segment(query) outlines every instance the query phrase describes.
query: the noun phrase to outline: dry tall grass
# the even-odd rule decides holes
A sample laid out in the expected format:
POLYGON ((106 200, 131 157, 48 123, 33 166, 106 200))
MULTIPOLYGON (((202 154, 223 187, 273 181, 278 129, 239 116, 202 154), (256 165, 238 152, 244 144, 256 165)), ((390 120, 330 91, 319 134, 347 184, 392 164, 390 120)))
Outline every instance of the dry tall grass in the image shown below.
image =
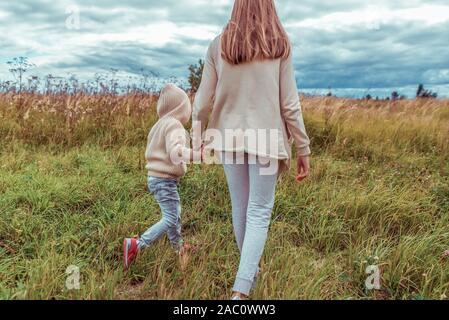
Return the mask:
MULTIPOLYGON (((146 191, 143 153, 148 130, 156 120, 155 107, 157 97, 142 95, 112 96, 22 95, 2 94, 0 102, 0 298, 123 298, 185 298, 189 299, 228 298, 238 263, 238 253, 233 240, 229 200, 222 169, 216 166, 192 166, 188 175, 182 180, 181 190, 184 212, 184 231, 187 239, 200 247, 185 270, 181 269, 167 243, 163 241, 146 251, 128 275, 122 273, 120 245, 122 238, 141 231, 158 219, 158 206, 146 191), (66 267, 77 264, 81 271, 81 287, 78 292, 65 289, 66 267)), ((321 299, 395 299, 446 298, 449 294, 449 260, 441 256, 449 245, 449 101, 430 99, 394 101, 375 101, 303 97, 303 108, 313 150, 313 175, 302 185, 295 184, 293 169, 280 180, 269 240, 264 257, 260 279, 254 294, 254 298, 321 299), (370 264, 379 266, 382 271, 382 289, 377 291, 365 290, 365 269, 370 264)))

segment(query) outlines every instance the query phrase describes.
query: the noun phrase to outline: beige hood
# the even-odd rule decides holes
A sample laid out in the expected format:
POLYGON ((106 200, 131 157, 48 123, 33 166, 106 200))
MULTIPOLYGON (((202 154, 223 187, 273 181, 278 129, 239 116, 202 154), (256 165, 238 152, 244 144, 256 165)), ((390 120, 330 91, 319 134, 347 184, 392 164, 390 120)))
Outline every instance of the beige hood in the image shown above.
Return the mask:
POLYGON ((188 95, 184 91, 173 84, 167 84, 162 90, 159 98, 157 107, 157 111, 159 118, 167 117, 171 117, 176 119, 180 121, 185 126, 189 121, 191 116, 192 110, 191 104, 188 95))

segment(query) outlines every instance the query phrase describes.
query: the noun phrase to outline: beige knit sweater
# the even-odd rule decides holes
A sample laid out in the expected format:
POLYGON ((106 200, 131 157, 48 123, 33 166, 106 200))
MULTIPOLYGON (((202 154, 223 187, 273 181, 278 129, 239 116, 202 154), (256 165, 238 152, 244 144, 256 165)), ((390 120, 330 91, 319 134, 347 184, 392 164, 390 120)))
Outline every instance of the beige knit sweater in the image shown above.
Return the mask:
MULTIPOLYGON (((257 145, 245 142, 240 144, 217 139, 207 145, 207 137, 201 137, 206 140, 206 149, 212 149, 216 151, 241 152, 282 160, 283 169, 289 167, 292 139, 296 143, 297 153, 305 156, 311 153, 309 146, 310 142, 305 130, 291 55, 285 59, 257 61, 240 65, 231 65, 221 57, 221 37, 219 36, 211 44, 208 50, 201 84, 195 98, 193 109, 193 121, 201 121, 202 132, 205 128, 218 130, 224 138, 228 129, 244 132, 249 129, 275 132, 275 136, 269 139, 258 139, 257 145)), ((242 137, 237 137, 236 141, 242 141, 242 137)), ((266 137, 271 136, 267 132, 266 137)))
POLYGON ((147 146, 145 156, 147 163, 146 168, 148 171, 148 175, 153 177, 178 179, 186 174, 187 170, 186 162, 191 160, 192 156, 192 151, 188 146, 190 145, 187 133, 183 126, 189 121, 192 109, 190 101, 186 93, 175 85, 169 84, 162 89, 158 102, 157 108, 157 112, 160 119, 157 122, 152 128, 148 136, 147 146))

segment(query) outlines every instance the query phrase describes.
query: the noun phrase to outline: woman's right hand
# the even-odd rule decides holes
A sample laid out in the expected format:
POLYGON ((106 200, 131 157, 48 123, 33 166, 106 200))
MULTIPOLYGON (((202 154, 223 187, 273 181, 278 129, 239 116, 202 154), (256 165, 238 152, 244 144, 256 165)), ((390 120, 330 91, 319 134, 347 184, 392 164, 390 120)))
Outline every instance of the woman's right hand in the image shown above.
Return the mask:
POLYGON ((296 179, 299 182, 303 181, 305 179, 309 176, 310 172, 310 156, 298 156, 297 163, 297 167, 298 175, 296 179))

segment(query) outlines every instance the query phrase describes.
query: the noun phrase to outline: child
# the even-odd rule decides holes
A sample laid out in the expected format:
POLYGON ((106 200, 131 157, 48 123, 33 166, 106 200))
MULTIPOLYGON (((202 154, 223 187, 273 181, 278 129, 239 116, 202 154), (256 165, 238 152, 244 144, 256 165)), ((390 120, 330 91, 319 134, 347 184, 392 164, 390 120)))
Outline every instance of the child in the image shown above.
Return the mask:
POLYGON ((179 254, 183 254, 185 248, 181 233, 181 208, 180 199, 177 188, 179 179, 185 175, 187 170, 186 162, 190 162, 195 158, 202 158, 202 151, 194 152, 187 147, 188 143, 187 133, 184 127, 190 119, 192 110, 190 101, 186 93, 175 85, 169 84, 162 89, 157 107, 159 119, 150 131, 145 155, 147 162, 146 168, 148 172, 148 187, 158 203, 162 213, 162 219, 156 224, 147 230, 139 239, 131 238, 125 239, 123 243, 124 265, 127 270, 134 261, 139 251, 148 246, 166 234, 173 247, 179 254))

